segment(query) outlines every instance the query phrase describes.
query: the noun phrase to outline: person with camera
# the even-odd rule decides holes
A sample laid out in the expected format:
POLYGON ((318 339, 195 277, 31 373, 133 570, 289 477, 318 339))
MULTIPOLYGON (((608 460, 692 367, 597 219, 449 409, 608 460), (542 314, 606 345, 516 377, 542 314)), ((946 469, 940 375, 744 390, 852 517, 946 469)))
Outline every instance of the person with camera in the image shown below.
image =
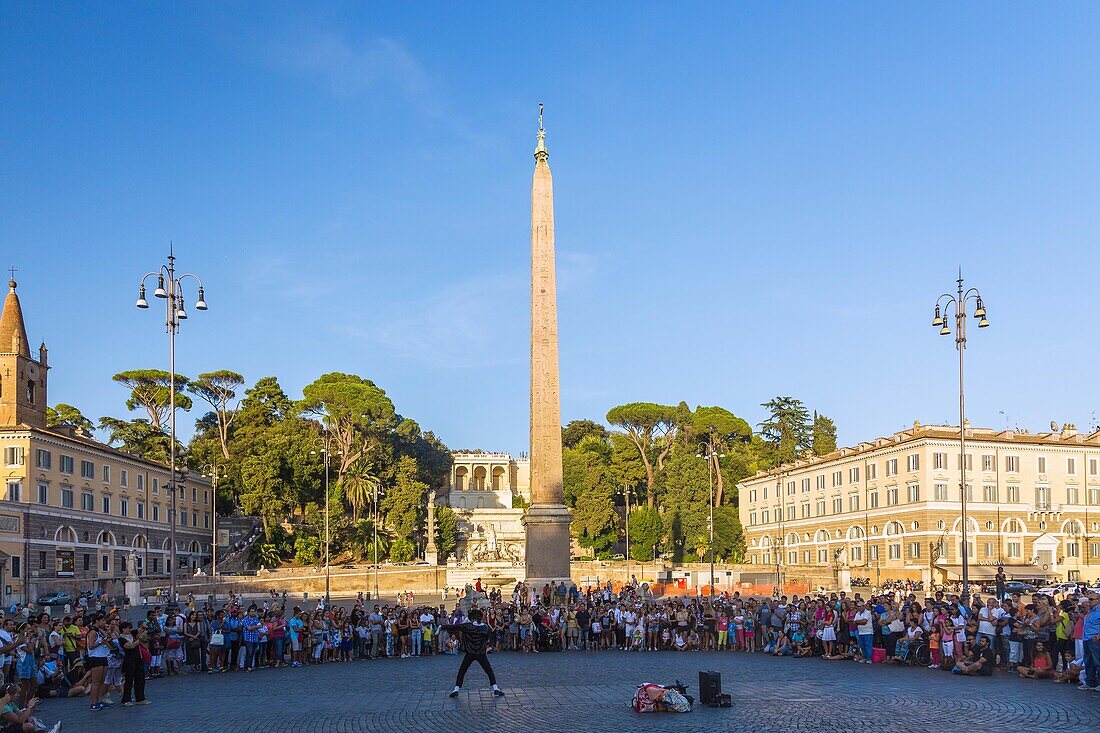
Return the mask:
POLYGON ((141 650, 148 642, 148 635, 144 625, 139 625, 136 630, 129 621, 123 621, 119 627, 119 635, 118 639, 123 651, 122 669, 124 680, 122 707, 132 707, 134 699, 138 705, 148 704, 145 694, 145 684, 144 665, 141 654, 141 650))

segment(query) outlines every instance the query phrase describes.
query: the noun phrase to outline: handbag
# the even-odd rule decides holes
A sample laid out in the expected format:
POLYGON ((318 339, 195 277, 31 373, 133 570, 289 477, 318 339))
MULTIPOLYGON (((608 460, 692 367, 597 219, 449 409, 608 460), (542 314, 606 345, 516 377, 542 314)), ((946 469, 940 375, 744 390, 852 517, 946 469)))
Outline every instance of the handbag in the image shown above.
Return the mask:
POLYGON ((178 649, 180 646, 180 642, 178 638, 174 636, 170 636, 167 641, 165 647, 166 649, 171 650, 178 649))
POLYGON ((224 634, 220 631, 216 631, 211 635, 210 642, 210 646, 224 646, 224 634))
POLYGON ((150 652, 147 647, 143 645, 139 645, 138 647, 140 658, 143 664, 147 665, 151 664, 152 660, 152 656, 150 652))

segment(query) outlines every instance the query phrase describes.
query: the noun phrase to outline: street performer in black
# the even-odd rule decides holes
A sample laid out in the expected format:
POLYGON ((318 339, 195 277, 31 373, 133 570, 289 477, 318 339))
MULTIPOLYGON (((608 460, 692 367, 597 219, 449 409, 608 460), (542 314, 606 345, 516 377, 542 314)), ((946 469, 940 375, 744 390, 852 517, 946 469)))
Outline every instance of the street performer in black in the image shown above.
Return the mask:
POLYGON ((487 675, 494 696, 503 696, 504 694, 497 685, 495 675, 486 655, 486 650, 491 634, 491 630, 483 621, 483 613, 480 609, 474 608, 469 613, 467 622, 460 624, 446 624, 441 627, 451 633, 459 632, 461 636, 460 648, 464 653, 464 657, 459 668, 454 689, 450 694, 451 698, 458 697, 466 672, 473 662, 478 662, 487 675))

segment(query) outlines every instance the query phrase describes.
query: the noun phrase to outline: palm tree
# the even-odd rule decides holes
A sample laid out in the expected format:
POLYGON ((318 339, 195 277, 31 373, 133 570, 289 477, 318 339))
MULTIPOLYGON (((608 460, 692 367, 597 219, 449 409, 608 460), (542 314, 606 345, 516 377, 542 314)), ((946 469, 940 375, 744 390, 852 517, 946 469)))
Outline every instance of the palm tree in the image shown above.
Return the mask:
POLYGON ((360 459, 351 466, 345 474, 343 481, 343 487, 344 493, 352 509, 352 522, 358 522, 360 512, 372 500, 375 490, 381 487, 381 481, 376 474, 373 464, 368 461, 360 459))

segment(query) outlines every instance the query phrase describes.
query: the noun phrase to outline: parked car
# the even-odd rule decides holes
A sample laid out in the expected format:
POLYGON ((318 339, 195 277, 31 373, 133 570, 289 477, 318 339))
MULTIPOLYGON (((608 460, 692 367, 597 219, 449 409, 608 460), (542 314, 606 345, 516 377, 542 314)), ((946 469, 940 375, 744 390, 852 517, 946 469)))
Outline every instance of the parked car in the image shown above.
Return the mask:
POLYGON ((37 606, 47 607, 52 606, 62 606, 72 603, 72 598, 68 593, 62 592, 58 592, 38 597, 37 606))
POLYGON ((1036 592, 1036 586, 1022 581, 1017 581, 1007 581, 1005 584, 1005 594, 1032 594, 1036 592))

